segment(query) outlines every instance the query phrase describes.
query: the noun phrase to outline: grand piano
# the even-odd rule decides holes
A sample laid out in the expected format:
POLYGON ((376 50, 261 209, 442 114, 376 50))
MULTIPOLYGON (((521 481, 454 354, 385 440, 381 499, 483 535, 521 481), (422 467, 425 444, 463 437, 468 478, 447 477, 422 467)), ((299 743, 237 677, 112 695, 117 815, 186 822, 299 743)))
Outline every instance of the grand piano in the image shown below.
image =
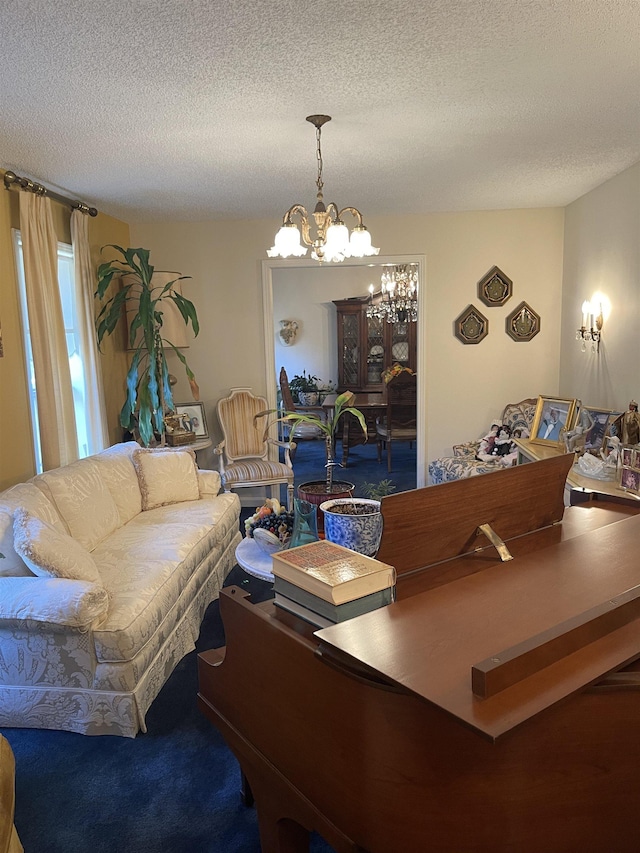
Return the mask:
POLYGON ((383 498, 384 533, 378 558, 397 567, 397 602, 373 612, 319 631, 267 601, 255 605, 239 587, 223 588, 220 604, 227 646, 199 654, 199 707, 223 735, 240 764, 248 798, 255 798, 263 853, 307 852, 310 831, 316 831, 339 853, 636 853, 640 848, 640 664, 640 507, 597 503, 565 508, 562 495, 573 456, 564 456, 478 477, 383 498))

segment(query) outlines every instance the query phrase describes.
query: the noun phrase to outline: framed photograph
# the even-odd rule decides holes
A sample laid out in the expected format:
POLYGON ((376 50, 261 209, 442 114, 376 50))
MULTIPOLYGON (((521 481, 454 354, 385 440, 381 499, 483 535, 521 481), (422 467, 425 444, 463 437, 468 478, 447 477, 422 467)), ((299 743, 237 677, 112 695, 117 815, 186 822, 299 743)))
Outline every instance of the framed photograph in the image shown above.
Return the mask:
POLYGON ((561 430, 567 431, 573 429, 576 415, 576 399, 568 399, 539 396, 532 428, 531 442, 546 445, 557 445, 561 437, 561 430))
POLYGON ((631 466, 633 457, 633 449, 630 447, 622 447, 622 464, 625 466, 631 466))
POLYGON ((624 490, 631 492, 637 495, 640 495, 640 470, 632 468, 623 467, 621 474, 621 485, 624 490))
POLYGON ((606 449, 606 440, 610 433, 610 426, 620 413, 605 409, 582 406, 578 412, 576 426, 581 426, 585 440, 585 451, 594 450, 598 452, 606 449))
POLYGON ((209 437, 204 406, 203 402, 192 402, 188 403, 175 405, 176 414, 180 416, 184 427, 194 432, 197 438, 207 438, 209 437))

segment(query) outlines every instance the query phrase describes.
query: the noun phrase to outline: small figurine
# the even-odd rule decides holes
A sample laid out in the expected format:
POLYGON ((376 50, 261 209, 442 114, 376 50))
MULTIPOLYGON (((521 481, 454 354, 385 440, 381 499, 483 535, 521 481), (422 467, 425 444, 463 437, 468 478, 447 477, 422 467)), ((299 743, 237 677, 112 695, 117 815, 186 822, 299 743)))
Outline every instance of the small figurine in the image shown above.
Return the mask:
POLYGON ((620 450, 621 444, 620 439, 616 436, 610 436, 607 440, 608 453, 601 451, 601 456, 605 462, 605 468, 610 470, 617 471, 620 460, 620 450))
POLYGON ((496 438, 500 429, 502 426, 502 421, 499 419, 493 419, 490 430, 480 441, 476 457, 480 461, 488 461, 491 457, 496 438))
POLYGON ((511 451, 512 440, 511 437, 511 431, 509 427, 504 424, 500 429, 494 441, 493 447, 491 451, 492 456, 502 457, 508 455, 511 451))
POLYGON ((610 430, 611 434, 617 436, 623 445, 635 445, 640 443, 640 414, 638 411, 638 404, 635 400, 631 400, 628 407, 628 411, 619 416, 613 423, 610 430))

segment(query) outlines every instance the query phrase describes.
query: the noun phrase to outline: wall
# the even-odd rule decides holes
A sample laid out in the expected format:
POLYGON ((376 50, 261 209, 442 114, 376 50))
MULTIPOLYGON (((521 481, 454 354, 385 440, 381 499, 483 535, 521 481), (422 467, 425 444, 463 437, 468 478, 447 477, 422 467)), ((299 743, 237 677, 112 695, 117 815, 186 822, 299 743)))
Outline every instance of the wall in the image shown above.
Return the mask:
MULTIPOLYGON (((11 228, 19 228, 19 192, 3 190, 0 194, 0 323, 2 330, 4 357, 0 358, 0 489, 25 480, 35 474, 25 361, 20 315, 19 298, 12 239, 11 228)), ((122 404, 126 371, 122 357, 118 353, 119 343, 113 342, 106 347, 103 362, 111 440, 121 440, 121 431, 117 430, 117 414, 122 404)), ((128 226, 110 217, 100 214, 90 221, 90 239, 93 257, 97 263, 100 247, 106 243, 128 244, 129 237, 128 226)), ((70 242, 69 209, 52 201, 54 224, 60 241, 70 242)), ((4 173, 0 171, 0 181, 4 173)))
POLYGON ((564 396, 577 396, 588 406, 625 410, 631 398, 640 400, 640 380, 637 373, 640 360, 640 336, 638 326, 640 315, 640 162, 577 200, 566 208, 560 391, 564 396), (611 311, 604 325, 599 354, 593 354, 589 347, 584 354, 574 336, 580 323, 582 303, 600 290, 611 302, 611 311))
MULTIPOLYGON (((426 254, 427 274, 422 297, 427 316, 427 374, 424 378, 427 397, 427 459, 450 452, 451 444, 481 435, 491 419, 509 402, 540 394, 559 393, 560 311, 564 213, 559 209, 440 214, 366 219, 375 241, 385 255, 426 254), (496 264, 514 281, 514 296, 503 308, 486 308, 477 300, 477 281, 496 264), (506 336, 504 326, 506 315, 524 298, 542 317, 541 332, 531 343, 516 343, 506 336), (489 319, 490 334, 480 345, 464 346, 453 335, 453 321, 471 303, 478 305, 489 319)), ((248 385, 265 394, 261 262, 278 226, 278 216, 271 220, 182 223, 131 223, 132 244, 150 249, 152 262, 160 268, 175 268, 194 279, 184 285, 184 293, 195 302, 201 323, 201 334, 185 354, 198 379, 214 439, 221 435, 214 413, 215 402, 235 385, 248 385)), ((173 371, 179 378, 176 396, 191 399, 183 372, 173 371)))

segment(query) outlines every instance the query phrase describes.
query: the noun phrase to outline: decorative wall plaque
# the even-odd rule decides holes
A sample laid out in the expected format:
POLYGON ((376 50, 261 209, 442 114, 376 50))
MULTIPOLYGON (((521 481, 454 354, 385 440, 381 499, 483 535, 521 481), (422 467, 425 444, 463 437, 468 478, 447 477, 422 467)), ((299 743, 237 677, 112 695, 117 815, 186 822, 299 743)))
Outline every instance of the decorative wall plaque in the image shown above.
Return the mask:
POLYGON ((469 305, 459 316, 454 322, 454 333, 457 338, 465 344, 476 344, 483 340, 488 334, 488 321, 475 306, 469 305))
POLYGON ((486 305, 491 307, 502 306, 512 295, 513 284, 510 278, 496 266, 493 266, 478 283, 478 298, 482 300, 486 305))
POLYGON ((512 339, 519 342, 526 341, 530 341, 540 330, 540 317, 524 300, 506 319, 506 332, 512 339))

